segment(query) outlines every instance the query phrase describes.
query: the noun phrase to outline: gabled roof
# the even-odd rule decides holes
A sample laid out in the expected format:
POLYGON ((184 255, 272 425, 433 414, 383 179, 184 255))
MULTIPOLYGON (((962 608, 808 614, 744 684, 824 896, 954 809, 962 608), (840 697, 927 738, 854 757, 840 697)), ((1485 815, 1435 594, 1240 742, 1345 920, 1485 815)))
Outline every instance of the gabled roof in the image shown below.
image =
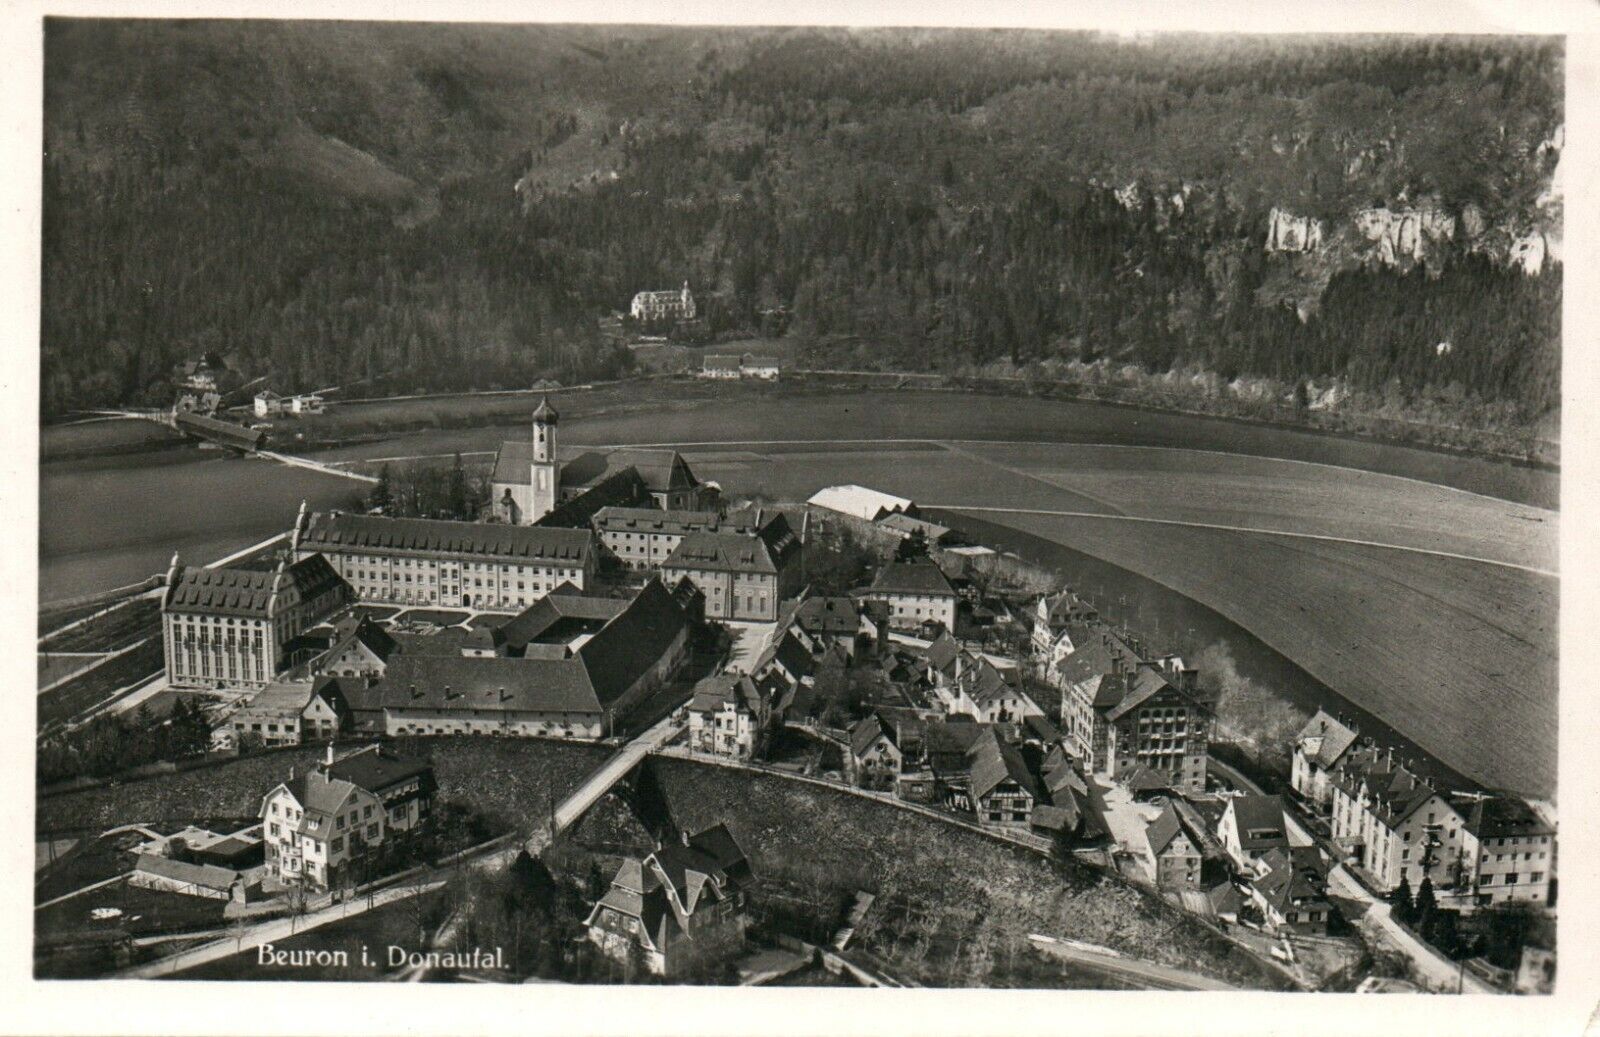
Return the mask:
POLYGON ((724 673, 704 678, 695 684, 691 700, 688 707, 690 711, 706 713, 719 712, 730 704, 737 710, 758 714, 762 705, 762 691, 748 675, 724 673))
POLYGON ((208 864, 198 864, 152 854, 138 854, 135 863, 135 871, 206 889, 228 891, 240 877, 239 872, 208 864))
POLYGON ((703 370, 713 370, 736 371, 740 368, 743 358, 738 355, 722 355, 706 354, 703 359, 703 370))
POLYGON ((814 672, 814 660, 810 654, 792 633, 784 631, 775 642, 771 643, 758 659, 753 672, 765 671, 771 663, 776 663, 786 671, 794 680, 798 681, 814 672))
POLYGON ((1184 829, 1177 812, 1172 803, 1168 802, 1157 818, 1146 827, 1146 838, 1153 855, 1160 857, 1184 829))
POLYGON ((873 594, 908 594, 926 596, 956 597, 955 592, 942 571, 932 562, 894 562, 880 569, 871 589, 873 594))
POLYGON ((951 534, 952 530, 948 527, 929 521, 907 515, 902 512, 895 512, 881 518, 876 524, 909 535, 920 531, 930 544, 937 544, 951 534))
POLYGON ((962 654, 962 646, 947 632, 942 632, 939 637, 932 641, 924 651, 924 655, 930 667, 936 671, 953 676, 954 665, 962 654))
POLYGON ((332 765, 320 768, 333 778, 346 781, 381 798, 386 791, 398 785, 419 778, 431 786, 433 769, 431 761, 402 755, 389 749, 373 745, 336 760, 332 765))
POLYGON ((565 620, 597 624, 610 621, 628 608, 629 601, 586 595, 569 582, 563 584, 496 628, 499 642, 514 654, 522 654, 529 643, 537 640, 565 620))
POLYGON ((1357 739, 1358 733, 1319 707, 1317 712, 1298 734, 1295 743, 1313 764, 1325 770, 1330 770, 1336 766, 1357 739))
POLYGON ((663 565, 664 569, 710 570, 771 575, 779 573, 799 552, 800 544, 783 514, 775 514, 753 535, 705 530, 689 533, 679 542, 663 565))
POLYGON ((419 552, 476 561, 493 559, 525 564, 561 564, 581 567, 589 558, 594 539, 591 530, 348 514, 339 512, 312 512, 300 537, 301 550, 369 551, 374 553, 419 552))
POLYGON ((1281 914, 1296 903, 1324 902, 1326 886, 1326 867, 1317 848, 1313 846, 1273 849, 1263 856, 1264 873, 1252 879, 1252 886, 1275 911, 1281 914))
POLYGON ((591 527, 595 515, 606 507, 639 505, 650 502, 650 490, 636 468, 629 466, 614 471, 576 495, 559 503, 550 511, 535 522, 537 526, 549 528, 587 529, 591 527))
POLYGON ((1492 838, 1526 838, 1532 836, 1552 836, 1556 834, 1555 827, 1544 820, 1524 801, 1508 796, 1479 799, 1473 803, 1462 802, 1455 805, 1464 818, 1464 826, 1481 840, 1492 838))
POLYGON ((855 756, 859 757, 874 745, 880 737, 886 737, 893 745, 893 738, 889 736, 889 731, 876 714, 870 714, 851 727, 849 734, 851 747, 855 756))
POLYGON ((382 627, 364 614, 352 629, 330 649, 329 656, 338 655, 350 647, 359 644, 381 661, 385 661, 398 649, 398 642, 382 627))
POLYGON ((855 600, 847 596, 812 596, 803 600, 794 611, 792 621, 809 633, 841 635, 854 635, 860 627, 860 613, 855 600))
POLYGON ((1265 850, 1288 844, 1284 802, 1280 795, 1242 795, 1230 800, 1240 847, 1247 851, 1265 850))
POLYGON ((1120 701, 1107 712, 1107 719, 1115 721, 1157 696, 1166 693, 1178 696, 1188 702, 1188 697, 1168 681, 1163 674, 1149 667, 1142 666, 1125 680, 1125 691, 1120 701))
POLYGON ((1007 779, 1014 781, 1036 801, 1041 798, 1038 787, 1024 760, 1015 747, 1001 740, 992 727, 985 725, 969 753, 970 790, 974 801, 981 800, 1007 779))
POLYGON ((755 530, 752 512, 745 511, 735 512, 725 516, 715 511, 609 506, 597 511, 592 522, 598 532, 631 532, 661 535, 683 535, 704 530, 747 534, 755 530))
MULTIPOLYGON (((693 489, 700 483, 679 452, 668 448, 624 448, 607 450, 557 448, 556 457, 560 464, 559 481, 562 489, 577 489, 593 485, 630 467, 634 468, 651 493, 666 493, 693 489)), ((531 485, 534 448, 530 439, 505 441, 501 443, 491 481, 497 484, 531 485)))
POLYGON ((308 705, 313 694, 313 685, 308 682, 272 682, 251 697, 232 717, 235 722, 252 720, 260 718, 287 719, 299 717, 308 705))

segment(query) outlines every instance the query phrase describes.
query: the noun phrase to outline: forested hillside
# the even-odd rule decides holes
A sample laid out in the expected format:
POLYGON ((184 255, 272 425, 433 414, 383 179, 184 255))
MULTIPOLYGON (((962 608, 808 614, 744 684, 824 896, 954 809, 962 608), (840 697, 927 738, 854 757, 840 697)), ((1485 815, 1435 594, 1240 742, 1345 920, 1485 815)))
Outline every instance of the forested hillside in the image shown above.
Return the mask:
POLYGON ((45 413, 117 402, 166 402, 171 363, 215 348, 286 390, 338 384, 413 390, 601 377, 626 367, 627 352, 600 344, 594 320, 626 306, 634 291, 691 282, 716 333, 760 328, 764 311, 788 310, 789 332, 819 362, 925 370, 1072 362, 1219 378, 1258 376, 1293 391, 1433 402, 1462 421, 1549 426, 1559 398, 1561 44, 1545 40, 1163 38, 1133 41, 1074 33, 635 29, 547 27, 51 21, 47 29, 43 381, 45 413))

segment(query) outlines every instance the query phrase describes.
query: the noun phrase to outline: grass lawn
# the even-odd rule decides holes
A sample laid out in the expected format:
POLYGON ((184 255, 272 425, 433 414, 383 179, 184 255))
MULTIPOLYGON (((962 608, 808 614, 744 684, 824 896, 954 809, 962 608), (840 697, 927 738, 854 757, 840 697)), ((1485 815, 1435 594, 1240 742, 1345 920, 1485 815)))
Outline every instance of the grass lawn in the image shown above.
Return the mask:
POLYGON ((217 928, 223 926, 226 901, 133 886, 124 880, 110 884, 52 905, 35 913, 35 930, 55 934, 123 931, 134 937, 217 928))

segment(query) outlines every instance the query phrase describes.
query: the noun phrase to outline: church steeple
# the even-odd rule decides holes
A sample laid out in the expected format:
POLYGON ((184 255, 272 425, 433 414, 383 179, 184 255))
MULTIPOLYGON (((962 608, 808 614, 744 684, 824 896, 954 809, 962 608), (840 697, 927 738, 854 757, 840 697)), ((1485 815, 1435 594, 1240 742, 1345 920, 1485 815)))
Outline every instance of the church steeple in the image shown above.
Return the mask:
POLYGON ((555 507, 559 494, 559 464, 556 453, 556 428, 559 416, 545 395, 532 415, 532 458, 530 480, 532 493, 526 522, 536 522, 555 507))

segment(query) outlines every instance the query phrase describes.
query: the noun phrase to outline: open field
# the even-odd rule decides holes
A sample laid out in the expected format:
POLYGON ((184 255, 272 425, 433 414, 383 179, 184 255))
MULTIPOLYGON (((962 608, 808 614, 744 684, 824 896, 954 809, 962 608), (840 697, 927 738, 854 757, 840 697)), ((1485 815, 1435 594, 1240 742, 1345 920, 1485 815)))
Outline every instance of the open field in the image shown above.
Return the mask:
POLYGON ((1556 581, 1511 570, 1373 548, 1120 522, 1019 514, 985 517, 1092 554, 1153 579, 1227 616, 1350 700, 1411 737, 1471 779, 1540 796, 1553 794, 1556 774, 1556 581))

